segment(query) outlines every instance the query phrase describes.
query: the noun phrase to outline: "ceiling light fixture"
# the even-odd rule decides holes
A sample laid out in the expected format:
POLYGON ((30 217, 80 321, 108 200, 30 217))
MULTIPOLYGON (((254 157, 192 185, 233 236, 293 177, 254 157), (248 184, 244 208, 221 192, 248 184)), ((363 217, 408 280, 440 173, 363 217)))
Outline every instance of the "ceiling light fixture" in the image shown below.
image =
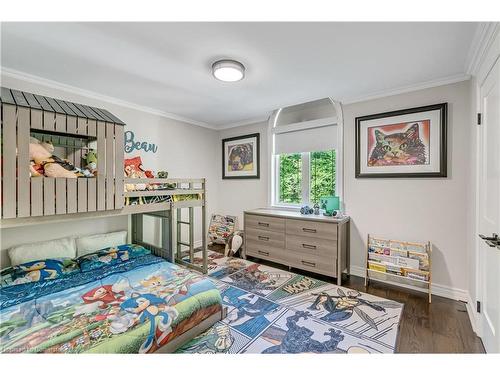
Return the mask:
POLYGON ((212 63, 212 70, 213 76, 217 79, 221 81, 228 82, 234 82, 239 81, 243 79, 245 74, 245 69, 244 65, 237 61, 233 60, 220 60, 212 63))

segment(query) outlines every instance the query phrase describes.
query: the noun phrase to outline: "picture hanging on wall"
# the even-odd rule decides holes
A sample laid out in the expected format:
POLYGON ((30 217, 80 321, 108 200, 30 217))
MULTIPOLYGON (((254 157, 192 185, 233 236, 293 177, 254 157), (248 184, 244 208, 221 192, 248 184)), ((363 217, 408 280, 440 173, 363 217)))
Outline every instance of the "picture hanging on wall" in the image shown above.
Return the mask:
POLYGON ((447 177, 447 103, 432 105, 359 117, 355 118, 356 132, 356 147, 355 174, 356 178, 419 177, 447 177))
POLYGON ((224 139, 222 141, 222 179, 246 179, 253 178, 258 179, 260 176, 260 162, 259 158, 260 148, 260 137, 259 133, 224 139))

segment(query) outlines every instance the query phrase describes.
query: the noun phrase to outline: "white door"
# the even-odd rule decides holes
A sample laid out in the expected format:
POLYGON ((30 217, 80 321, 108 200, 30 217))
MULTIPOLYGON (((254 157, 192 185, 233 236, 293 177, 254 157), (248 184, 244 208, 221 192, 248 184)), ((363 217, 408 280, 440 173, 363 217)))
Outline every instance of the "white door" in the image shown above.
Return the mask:
MULTIPOLYGON (((480 88, 482 123, 480 127, 480 140, 479 159, 480 163, 479 178, 479 233, 491 237, 495 234, 500 234, 500 91, 500 64, 498 60, 480 88)), ((481 293, 481 327, 483 344, 488 353, 500 353, 500 243, 489 241, 483 239, 479 241, 479 274, 481 293)))

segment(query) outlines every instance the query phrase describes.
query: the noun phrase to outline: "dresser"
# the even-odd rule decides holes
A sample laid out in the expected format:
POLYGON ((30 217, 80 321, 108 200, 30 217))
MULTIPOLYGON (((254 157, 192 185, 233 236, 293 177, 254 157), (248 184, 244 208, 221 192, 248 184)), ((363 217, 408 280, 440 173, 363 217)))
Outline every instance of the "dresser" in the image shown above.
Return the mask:
POLYGON ((267 260, 300 269, 337 278, 337 284, 341 285, 341 274, 348 271, 348 260, 349 217, 336 218, 319 215, 303 215, 298 212, 292 211, 262 208, 244 212, 245 255, 267 260))

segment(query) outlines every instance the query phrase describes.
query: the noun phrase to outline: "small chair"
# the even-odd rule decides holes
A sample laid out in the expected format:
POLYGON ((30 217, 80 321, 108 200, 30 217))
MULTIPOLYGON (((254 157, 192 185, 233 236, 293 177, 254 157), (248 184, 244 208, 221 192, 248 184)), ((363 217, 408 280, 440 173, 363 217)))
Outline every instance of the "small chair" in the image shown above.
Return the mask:
POLYGON ((208 240, 209 244, 220 244, 225 245, 224 256, 233 256, 238 252, 242 245, 243 239, 243 232, 239 230, 236 230, 237 226, 237 217, 228 215, 212 214, 208 231, 208 240))

